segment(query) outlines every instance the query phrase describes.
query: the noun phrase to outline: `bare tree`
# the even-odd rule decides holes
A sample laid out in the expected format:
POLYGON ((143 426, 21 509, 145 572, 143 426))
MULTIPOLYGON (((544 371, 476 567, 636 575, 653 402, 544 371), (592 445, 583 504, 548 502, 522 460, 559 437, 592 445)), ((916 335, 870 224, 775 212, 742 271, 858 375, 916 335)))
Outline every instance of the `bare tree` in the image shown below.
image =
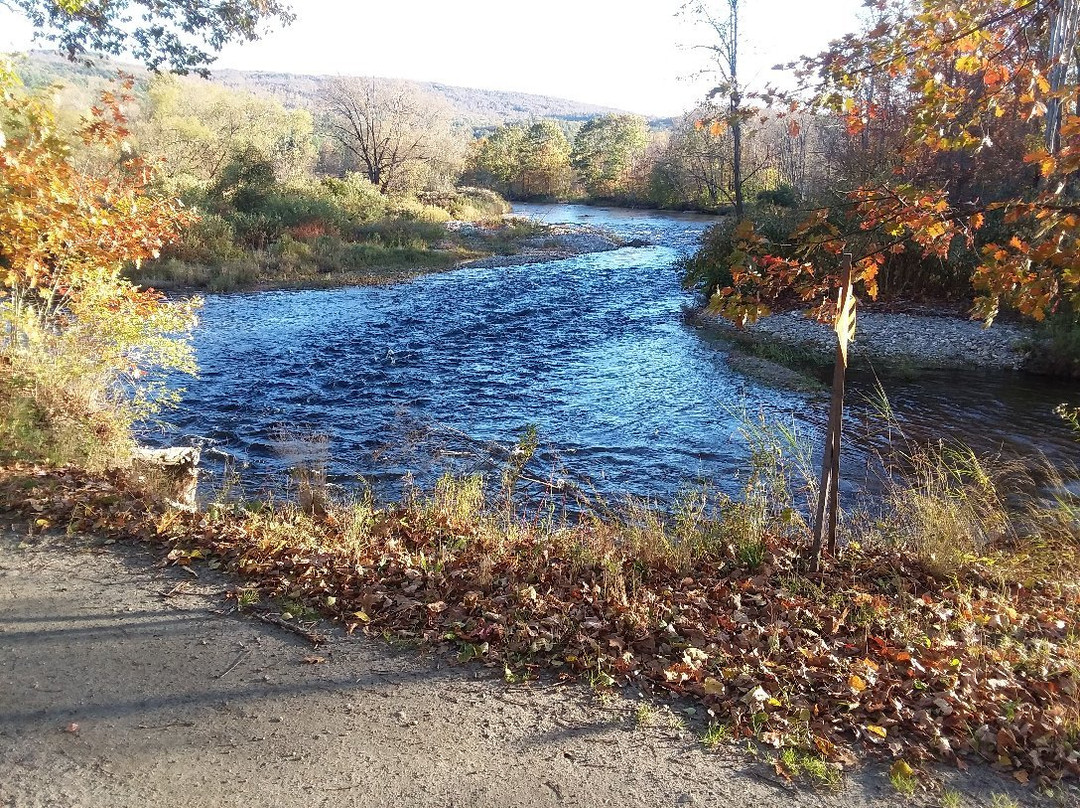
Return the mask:
POLYGON ((748 116, 754 113, 745 106, 746 90, 739 77, 739 60, 741 41, 739 26, 741 9, 743 0, 725 0, 721 3, 723 14, 717 17, 706 0, 694 0, 685 7, 688 12, 708 26, 713 36, 713 42, 701 47, 710 53, 713 63, 710 70, 718 79, 716 86, 709 92, 709 101, 716 99, 725 99, 727 103, 723 115, 712 123, 714 127, 723 125, 730 129, 732 137, 732 156, 731 163, 735 213, 736 217, 741 220, 745 210, 743 164, 743 125, 748 116))
POLYGON ((416 167, 438 162, 448 127, 446 115, 438 100, 425 94, 406 82, 364 78, 360 79, 338 79, 328 83, 322 92, 326 132, 376 187, 385 193, 400 186, 416 167))

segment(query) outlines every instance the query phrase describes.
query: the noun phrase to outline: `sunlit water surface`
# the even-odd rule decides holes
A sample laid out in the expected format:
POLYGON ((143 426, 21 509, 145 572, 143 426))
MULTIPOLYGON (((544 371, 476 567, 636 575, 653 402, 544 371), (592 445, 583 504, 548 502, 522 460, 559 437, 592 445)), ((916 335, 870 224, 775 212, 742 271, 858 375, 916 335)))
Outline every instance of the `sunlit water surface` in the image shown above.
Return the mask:
MULTIPOLYGON (((511 268, 463 269, 391 286, 208 296, 195 341, 202 375, 188 384, 179 410, 168 415, 169 429, 146 436, 153 443, 204 443, 211 468, 232 457, 249 492, 286 486, 290 466, 325 465, 331 483, 349 488, 368 483, 383 497, 397 496, 407 479, 428 487, 444 470, 480 471, 497 481, 504 448, 535 424, 542 445, 526 476, 539 481, 565 479, 616 502, 628 493, 669 502, 680 488, 706 479, 734 494, 746 465, 747 447, 739 428, 739 411, 796 426, 810 443, 819 445, 828 402, 822 396, 773 391, 728 368, 725 343, 682 321, 683 309, 694 301, 680 287, 677 263, 715 218, 563 205, 518 207, 518 212, 550 222, 588 222, 651 245, 511 268)), ((980 449, 1032 455, 1040 451, 1063 463, 1073 452, 1068 432, 1052 412, 1057 402, 1077 399, 1076 389, 1022 376, 950 372, 885 384, 896 416, 910 434, 968 440, 980 449)), ((873 379, 855 377, 852 387, 845 466, 850 488, 860 486, 862 470, 881 438, 863 398, 872 392, 873 379)))

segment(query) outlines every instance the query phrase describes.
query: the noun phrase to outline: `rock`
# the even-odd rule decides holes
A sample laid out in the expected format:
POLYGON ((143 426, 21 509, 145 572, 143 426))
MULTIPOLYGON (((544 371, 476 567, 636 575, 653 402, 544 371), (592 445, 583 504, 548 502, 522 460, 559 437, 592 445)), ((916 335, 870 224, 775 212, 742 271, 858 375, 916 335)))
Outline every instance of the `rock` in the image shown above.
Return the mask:
POLYGON ((197 499, 198 467, 202 451, 196 447, 174 447, 162 449, 154 449, 139 447, 135 453, 134 459, 136 466, 142 465, 160 476, 164 488, 163 495, 170 505, 186 510, 194 511, 197 507, 197 499))

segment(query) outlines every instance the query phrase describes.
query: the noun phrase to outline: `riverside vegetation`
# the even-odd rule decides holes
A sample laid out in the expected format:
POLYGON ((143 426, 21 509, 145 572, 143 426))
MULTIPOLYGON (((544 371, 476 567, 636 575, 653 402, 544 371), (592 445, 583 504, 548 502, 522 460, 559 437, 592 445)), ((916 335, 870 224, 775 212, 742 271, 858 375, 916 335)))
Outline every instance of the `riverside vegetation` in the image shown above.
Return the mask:
MULTIPOLYGON (((322 262, 351 271, 424 262, 392 251, 424 251, 423 220, 488 197, 461 191, 435 201, 446 149, 428 149, 399 164, 351 145, 318 159, 352 161, 339 178, 315 178, 294 137, 310 120, 256 99, 239 128, 197 129, 215 110, 130 121, 124 92, 108 91, 77 124, 56 112, 44 95, 26 92, 6 64, 0 71, 4 141, 0 161, 3 351, 0 368, 0 504, 28 530, 59 530, 158 543, 171 564, 223 568, 236 577, 234 596, 246 609, 273 601, 280 620, 295 627, 309 610, 389 641, 434 646, 503 670, 508 679, 539 674, 578 677, 601 689, 632 683, 697 699, 712 721, 705 740, 749 740, 768 750, 778 775, 831 781, 862 756, 886 756, 897 788, 933 787, 929 763, 986 761, 1017 781, 1050 789, 1080 773, 1080 567, 1076 500, 1045 480, 1054 473, 999 465, 959 448, 898 443, 883 455, 880 496, 845 516, 842 550, 813 570, 806 562, 807 514, 816 496, 807 448, 791 433, 747 417, 743 426, 751 457, 741 497, 690 490, 668 509, 634 501, 618 508, 587 501, 571 516, 517 494, 538 442, 533 433, 522 438, 499 480, 448 477, 395 503, 331 497, 317 468, 297 470, 297 503, 222 497, 201 513, 175 509, 162 479, 133 463, 132 423, 169 404, 168 374, 194 370, 188 339, 199 301, 171 301, 133 285, 126 274, 184 272, 186 252, 210 243, 215 253, 314 274, 322 262), (182 167, 155 172, 154 138, 179 136, 163 153, 194 145, 182 167), (299 129, 249 125, 259 111, 299 129)), ((732 283, 707 290, 730 313, 759 313, 777 297, 821 290, 791 280, 823 277, 793 258, 764 250, 771 244, 743 218, 721 263, 732 283)), ((892 196, 929 217, 903 218, 900 233, 941 259, 943 213, 924 197, 892 196)), ((1007 79, 973 47, 956 71, 997 90, 1007 79)), ((373 103, 370 84, 341 88, 341 120, 360 121, 373 103)), ((1035 263, 1026 298, 1011 301, 1031 314, 1048 308, 1035 263)), ((1070 292, 1076 280, 1040 248, 1029 257, 1070 292)), ((577 162, 604 190, 608 163, 582 147, 577 162)), ((1017 237, 987 257, 1000 269, 1034 242, 1017 237)), ((406 90, 393 86, 391 108, 407 133, 413 105, 406 90)), ((729 126, 690 125, 701 138, 742 130, 729 126)), ((168 110, 173 86, 162 78, 155 110, 168 110)), ((860 265, 863 286, 875 280, 876 259, 860 265)), ((1037 162, 1049 181, 1060 166, 1049 155, 1037 162)), ((1005 16, 1029 24, 1022 3, 1005 16)), ((968 13, 943 0, 930 10, 968 13)), ((735 92, 730 112, 744 124, 735 92)), ((985 291, 1011 302, 993 282, 985 291)), ((895 29, 907 34, 926 18, 895 29)))

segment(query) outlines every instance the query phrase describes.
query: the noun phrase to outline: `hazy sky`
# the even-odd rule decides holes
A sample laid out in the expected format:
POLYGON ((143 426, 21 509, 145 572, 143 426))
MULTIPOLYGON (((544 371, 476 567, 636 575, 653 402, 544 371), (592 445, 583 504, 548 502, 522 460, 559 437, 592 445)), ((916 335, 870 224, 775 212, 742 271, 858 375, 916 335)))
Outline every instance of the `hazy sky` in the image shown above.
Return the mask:
MULTIPOLYGON (((692 46, 708 39, 705 32, 677 14, 684 0, 542 0, 526 3, 503 0, 399 0, 387 3, 363 0, 304 0, 293 3, 299 19, 288 29, 271 33, 258 43, 227 48, 216 65, 223 67, 309 73, 372 75, 417 79, 471 87, 513 90, 551 95, 649 114, 674 114, 691 108, 711 84, 692 75, 706 64, 706 55, 692 46)), ((770 66, 822 50, 829 40, 853 29, 861 0, 745 0, 745 71, 763 83, 777 80, 770 66)), ((23 50, 30 46, 32 29, 19 16, 0 8, 0 50, 23 50)))

